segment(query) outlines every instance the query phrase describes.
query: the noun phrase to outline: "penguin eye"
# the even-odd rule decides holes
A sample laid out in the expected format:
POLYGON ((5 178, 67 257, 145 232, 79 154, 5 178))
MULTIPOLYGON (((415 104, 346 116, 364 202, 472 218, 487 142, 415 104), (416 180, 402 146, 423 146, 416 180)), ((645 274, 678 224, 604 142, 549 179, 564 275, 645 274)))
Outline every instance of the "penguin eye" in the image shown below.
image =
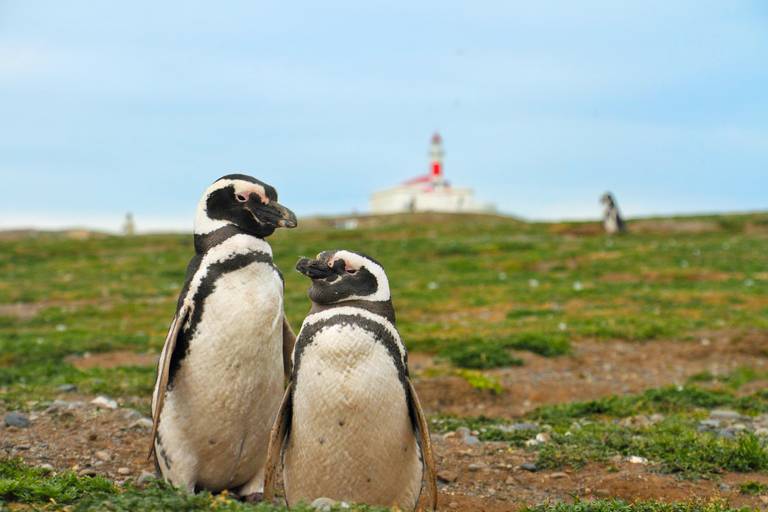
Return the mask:
POLYGON ((238 202, 246 202, 247 200, 246 196, 245 196, 241 194, 236 194, 235 196, 238 202))

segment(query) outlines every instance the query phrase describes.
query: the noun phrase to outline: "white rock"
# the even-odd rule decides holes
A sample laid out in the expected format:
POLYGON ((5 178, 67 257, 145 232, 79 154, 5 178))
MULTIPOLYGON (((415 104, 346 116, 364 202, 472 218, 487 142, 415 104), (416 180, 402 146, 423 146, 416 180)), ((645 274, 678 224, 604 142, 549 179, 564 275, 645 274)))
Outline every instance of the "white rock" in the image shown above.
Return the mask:
POLYGON ((632 455, 634 456, 629 456, 627 459, 628 462, 634 464, 642 464, 644 465, 649 463, 648 459, 644 457, 638 456, 636 456, 632 455))
POLYGON ((92 404, 99 408, 112 409, 112 410, 117 409, 118 405, 116 401, 105 396, 98 396, 90 402, 92 404))
POLYGON ((321 497, 316 499, 312 502, 310 506, 314 509, 321 512, 329 512, 332 508, 337 502, 329 498, 321 497))

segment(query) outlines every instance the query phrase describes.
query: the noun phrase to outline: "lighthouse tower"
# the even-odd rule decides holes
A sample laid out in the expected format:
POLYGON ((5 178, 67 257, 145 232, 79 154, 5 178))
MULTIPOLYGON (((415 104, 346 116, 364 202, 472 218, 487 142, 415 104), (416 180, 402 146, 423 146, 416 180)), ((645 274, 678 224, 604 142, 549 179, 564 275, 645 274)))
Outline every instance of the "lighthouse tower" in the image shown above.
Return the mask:
POLYGON ((443 161, 444 153, 442 141, 442 137, 436 131, 431 139, 430 152, 429 151, 431 175, 433 182, 442 184, 444 180, 443 169, 443 161))
POLYGON ((444 159, 443 141, 439 133, 434 133, 431 139, 429 154, 429 170, 427 174, 415 177, 391 188, 374 192, 370 197, 371 213, 380 214, 411 212, 449 212, 453 213, 472 212, 492 212, 496 208, 491 204, 479 202, 475 199, 473 189, 466 187, 454 187, 445 179, 443 157, 444 159))

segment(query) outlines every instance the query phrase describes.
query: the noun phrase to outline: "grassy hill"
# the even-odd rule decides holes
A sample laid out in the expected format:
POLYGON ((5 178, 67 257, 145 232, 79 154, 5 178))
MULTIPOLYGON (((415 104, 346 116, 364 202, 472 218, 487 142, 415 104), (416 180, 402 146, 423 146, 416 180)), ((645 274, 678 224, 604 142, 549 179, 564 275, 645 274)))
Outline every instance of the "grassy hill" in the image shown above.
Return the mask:
MULTIPOLYGON (((521 363, 510 350, 535 352, 550 357, 565 355, 582 340, 692 340, 717 332, 738 333, 768 329, 768 213, 632 220, 627 236, 605 237, 597 223, 528 223, 502 216, 424 215, 359 218, 356 229, 337 228, 335 219, 309 219, 293 231, 279 231, 270 241, 286 282, 286 311, 296 330, 309 307, 306 279, 293 270, 297 258, 340 247, 369 254, 383 263, 389 276, 401 333, 410 351, 437 354, 461 367, 484 369, 521 363)), ((82 393, 103 393, 119 397, 146 413, 154 372, 152 366, 74 368, 71 355, 121 350, 156 353, 160 350, 193 249, 191 235, 109 236, 81 233, 17 233, 0 237, 0 401, 4 410, 43 408, 61 384, 76 384, 82 393)))

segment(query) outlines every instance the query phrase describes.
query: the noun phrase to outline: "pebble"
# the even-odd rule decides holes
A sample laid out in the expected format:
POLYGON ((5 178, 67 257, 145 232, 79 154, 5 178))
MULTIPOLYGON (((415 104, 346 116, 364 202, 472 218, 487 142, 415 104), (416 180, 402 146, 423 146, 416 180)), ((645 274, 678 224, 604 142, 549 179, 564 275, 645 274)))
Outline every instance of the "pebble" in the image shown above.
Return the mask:
POLYGON ((123 476, 131 474, 131 469, 126 467, 121 467, 117 469, 117 473, 120 475, 124 475, 123 476))
POLYGON ((77 473, 81 476, 87 476, 92 477, 97 475, 97 471, 95 469, 91 468, 85 468, 81 470, 77 473))
POLYGON ((563 472, 555 472, 549 475, 550 480, 551 479, 558 479, 567 478, 568 476, 569 475, 563 472))
POLYGON ((733 420, 738 420, 742 418, 741 414, 737 412, 732 410, 722 409, 715 409, 710 412, 710 419, 733 420))
POLYGON ((505 483, 507 485, 513 485, 517 483, 515 479, 511 476, 510 476, 506 478, 505 483))
POLYGON ((78 390, 77 386, 73 384, 66 383, 61 385, 60 385, 55 389, 60 392, 68 393, 75 392, 78 390))
POLYGON ((93 399, 90 403, 94 405, 99 408, 112 409, 112 410, 117 409, 118 405, 116 401, 112 399, 102 395, 100 395, 93 399))
POLYGON ((448 470, 444 470, 437 473, 437 477, 442 481, 448 483, 452 483, 458 479, 458 472, 448 470))
POLYGON ((627 459, 628 462, 634 464, 642 464, 644 465, 649 463, 648 459, 644 457, 638 456, 632 455, 634 456, 629 456, 627 459))
POLYGON ((143 416, 141 413, 133 409, 126 409, 121 412, 121 416, 126 420, 137 420, 142 418, 143 416))
POLYGON ((104 450, 100 450, 95 452, 95 457, 100 460, 105 462, 111 460, 111 455, 108 451, 104 450))
POLYGON ((333 506, 335 506, 337 502, 336 501, 326 497, 321 497, 314 500, 310 505, 313 509, 318 511, 325 512, 330 512, 333 506))
POLYGON ((152 428, 153 423, 151 419, 146 417, 141 417, 143 418, 138 419, 131 424, 129 428, 138 428, 148 430, 152 428))
POLYGON ((138 485, 143 485, 155 479, 156 475, 153 473, 146 471, 142 471, 140 475, 137 480, 138 485))
POLYGON ((8 413, 4 417, 4 422, 6 426, 11 426, 21 428, 26 428, 30 426, 30 421, 27 416, 17 411, 13 411, 8 413))
POLYGON ((54 467, 50 464, 46 463, 40 465, 39 468, 40 469, 47 473, 50 473, 54 471, 54 467))
POLYGON ((478 463, 473 463, 468 465, 469 472, 470 471, 476 471, 487 468, 487 464, 480 462, 478 463))
POLYGON ((450 502, 448 506, 449 508, 453 509, 457 509, 459 506, 460 505, 456 502, 450 502))
POLYGON ((526 471, 533 472, 539 471, 538 470, 538 468, 536 464, 531 462, 527 462, 520 465, 520 468, 526 471))
POLYGON ((67 401, 58 399, 53 401, 49 407, 44 411, 49 414, 54 413, 66 410, 71 410, 80 408, 84 406, 84 403, 80 401, 67 401))

